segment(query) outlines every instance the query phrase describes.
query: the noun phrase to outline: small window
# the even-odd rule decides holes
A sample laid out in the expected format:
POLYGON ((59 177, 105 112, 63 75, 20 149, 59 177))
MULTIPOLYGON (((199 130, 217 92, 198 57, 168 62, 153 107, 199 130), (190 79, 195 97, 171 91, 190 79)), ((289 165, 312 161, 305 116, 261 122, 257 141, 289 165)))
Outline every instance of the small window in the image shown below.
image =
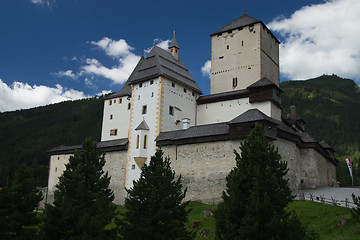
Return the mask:
POLYGON ((152 91, 151 97, 155 96, 154 95, 154 93, 152 91))
POLYGON ((117 129, 111 129, 110 132, 110 136, 116 136, 117 134, 117 129))
POLYGON ((151 85, 155 82, 153 80, 150 80, 150 85, 151 85))
POLYGON ((57 172, 57 166, 55 169, 55 172, 57 172))
POLYGON ((250 25, 249 27, 249 31, 252 32, 254 29, 254 25, 250 25))
POLYGON ((147 149, 147 135, 144 135, 143 149, 147 149))
POLYGON ((128 103, 128 109, 129 111, 131 107, 131 103, 128 103))
POLYGON ((113 114, 110 114, 110 120, 114 119, 113 118, 113 114))
POLYGON ((244 46, 244 42, 242 40, 242 46, 244 46))
POLYGON ((184 89, 184 93, 188 92, 187 91, 185 87, 184 89))
POLYGON ((119 98, 119 104, 123 103, 122 102, 122 98, 119 98))
POLYGON ((227 45, 227 49, 229 49, 229 45, 227 45))
POLYGON ((138 100, 140 100, 140 95, 138 95, 138 100))
POLYGON ((136 145, 136 149, 140 148, 139 147, 139 135, 137 135, 136 145))
POLYGON ((140 83, 139 86, 140 89, 142 87, 142 83, 140 83))
POLYGON ((178 49, 175 49, 176 54, 178 51, 178 49))
POLYGON ((60 160, 60 157, 58 157, 58 160, 60 160))
POLYGON ((109 106, 112 105, 112 100, 109 100, 109 106))
POLYGON ((195 94, 196 93, 192 92, 192 96, 195 96, 195 94))
POLYGON ((147 105, 144 105, 142 108, 142 114, 146 114, 147 112, 147 105))
POLYGON ((114 103, 116 103, 116 99, 114 99, 114 103))
POLYGON ((173 106, 169 106, 169 115, 172 115, 173 117, 174 113, 174 107, 173 106))
POLYGON ((220 58, 219 56, 219 59, 223 59, 224 57, 225 56, 221 56, 220 58))
POLYGON ((237 86, 237 77, 236 77, 232 79, 233 81, 233 88, 236 88, 237 86))
POLYGON ((133 163, 132 168, 133 171, 135 169, 135 165, 133 163))
POLYGON ((172 83, 172 87, 175 87, 175 83, 172 83))

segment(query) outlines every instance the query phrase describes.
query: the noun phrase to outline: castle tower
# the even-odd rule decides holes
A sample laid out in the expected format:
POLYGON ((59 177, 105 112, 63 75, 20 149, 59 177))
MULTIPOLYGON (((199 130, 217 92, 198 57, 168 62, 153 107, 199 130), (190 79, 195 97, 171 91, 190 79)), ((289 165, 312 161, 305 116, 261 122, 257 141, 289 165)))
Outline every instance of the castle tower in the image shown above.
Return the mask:
POLYGON ((230 23, 214 33, 210 35, 212 39, 211 64, 211 94, 219 93, 237 90, 246 88, 262 78, 266 78, 273 82, 278 86, 280 82, 279 77, 279 41, 262 22, 250 16, 245 14, 230 23))

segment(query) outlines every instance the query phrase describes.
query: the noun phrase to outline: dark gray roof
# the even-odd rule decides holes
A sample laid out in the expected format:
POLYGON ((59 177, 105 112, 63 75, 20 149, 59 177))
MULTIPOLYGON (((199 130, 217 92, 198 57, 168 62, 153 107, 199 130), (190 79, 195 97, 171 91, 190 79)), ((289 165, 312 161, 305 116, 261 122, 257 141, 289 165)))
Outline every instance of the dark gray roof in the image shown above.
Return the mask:
POLYGON ((123 86, 121 90, 104 98, 106 101, 106 99, 110 99, 118 97, 127 96, 131 96, 132 91, 130 83, 131 76, 138 70, 141 64, 144 60, 144 57, 142 56, 131 74, 128 79, 123 86))
POLYGON ((179 49, 178 43, 177 42, 175 36, 174 36, 169 46, 169 48, 175 47, 179 49))
POLYGON ((143 120, 135 130, 149 130, 149 126, 147 124, 145 120, 143 120))
POLYGON ((321 146, 326 149, 334 149, 324 140, 323 139, 320 143, 321 146))
POLYGON ((169 52, 164 50, 157 46, 154 46, 146 58, 140 63, 138 68, 134 70, 128 80, 129 84, 133 84, 138 83, 161 76, 167 77, 168 78, 183 85, 188 87, 198 93, 202 93, 200 89, 188 70, 181 59, 176 60, 169 52))
POLYGON ((251 25, 257 23, 262 22, 246 14, 245 14, 241 16, 228 24, 222 28, 215 32, 210 35, 211 36, 217 34, 218 34, 229 31, 235 29, 251 25))
POLYGON ((276 84, 267 78, 263 78, 259 80, 247 87, 247 88, 251 89, 252 88, 256 88, 270 86, 274 86, 279 89, 280 89, 276 84))
POLYGON ((219 123, 215 124, 203 125, 198 126, 194 126, 184 130, 173 131, 165 132, 161 132, 156 139, 156 141, 170 140, 176 140, 192 138, 205 137, 211 136, 224 135, 228 134, 229 130, 229 127, 227 123, 219 123))
POLYGON ((300 133, 301 140, 305 143, 316 143, 318 142, 307 133, 305 131, 304 133, 300 133))
POLYGON ((239 90, 221 93, 207 95, 205 96, 201 96, 197 99, 197 103, 200 104, 211 103, 220 101, 224 101, 228 100, 244 98, 249 96, 249 90, 247 89, 241 89, 243 90, 239 90))
POLYGON ((249 122, 254 122, 264 120, 278 124, 278 121, 266 115, 257 109, 250 109, 245 112, 232 120, 229 122, 227 123, 229 124, 233 124, 249 122))
MULTIPOLYGON (((126 138, 122 138, 124 139, 111 140, 107 141, 97 142, 97 147, 105 151, 110 151, 119 150, 125 149, 128 142, 128 139, 126 138)), ((59 146, 54 148, 48 151, 48 153, 53 154, 61 154, 74 153, 76 150, 81 149, 82 149, 82 145, 78 145, 68 146, 61 145, 59 146)))

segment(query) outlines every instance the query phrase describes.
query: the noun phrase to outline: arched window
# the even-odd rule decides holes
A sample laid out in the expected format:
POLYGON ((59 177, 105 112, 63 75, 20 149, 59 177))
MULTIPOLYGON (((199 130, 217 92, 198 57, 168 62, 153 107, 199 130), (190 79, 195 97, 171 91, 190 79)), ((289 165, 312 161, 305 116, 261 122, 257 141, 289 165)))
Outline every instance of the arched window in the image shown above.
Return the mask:
POLYGON ((140 148, 139 147, 139 135, 137 135, 136 145, 136 149, 140 148))
POLYGON ((144 137, 143 148, 146 149, 147 147, 147 135, 144 135, 144 137))
POLYGON ((232 79, 233 81, 232 86, 233 84, 233 88, 235 88, 237 85, 237 77, 236 77, 232 79))

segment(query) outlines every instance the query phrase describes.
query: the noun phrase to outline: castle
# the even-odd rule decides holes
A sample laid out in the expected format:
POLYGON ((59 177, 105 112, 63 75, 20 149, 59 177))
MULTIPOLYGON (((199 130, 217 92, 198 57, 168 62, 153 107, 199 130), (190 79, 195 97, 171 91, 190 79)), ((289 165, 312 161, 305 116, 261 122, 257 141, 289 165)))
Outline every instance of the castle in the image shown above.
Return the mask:
MULTIPOLYGON (((131 188, 140 175, 142 166, 148 162, 159 146, 170 159, 176 174, 181 174, 187 193, 186 200, 197 200, 205 202, 214 202, 220 200, 222 192, 225 188, 225 177, 235 165, 234 149, 239 150, 240 142, 244 140, 256 122, 262 123, 265 129, 265 135, 272 144, 278 148, 283 160, 287 161, 289 170, 287 175, 292 189, 314 188, 331 185, 336 181, 336 162, 333 149, 324 141, 318 142, 305 132, 303 119, 296 115, 295 105, 288 114, 281 105, 281 94, 279 72, 279 42, 265 24, 246 14, 233 21, 211 35, 211 94, 204 96, 180 57, 180 48, 174 36, 169 46, 169 52, 155 45, 146 57, 142 57, 121 90, 105 98, 104 104, 101 140, 97 145, 106 153, 104 170, 109 172, 111 179, 110 187, 115 193, 115 203, 122 204, 126 195, 125 188, 131 188)), ((64 170, 70 155, 82 146, 59 146, 49 151, 50 155, 50 163, 48 187, 48 201, 51 202, 58 179, 64 170)))

